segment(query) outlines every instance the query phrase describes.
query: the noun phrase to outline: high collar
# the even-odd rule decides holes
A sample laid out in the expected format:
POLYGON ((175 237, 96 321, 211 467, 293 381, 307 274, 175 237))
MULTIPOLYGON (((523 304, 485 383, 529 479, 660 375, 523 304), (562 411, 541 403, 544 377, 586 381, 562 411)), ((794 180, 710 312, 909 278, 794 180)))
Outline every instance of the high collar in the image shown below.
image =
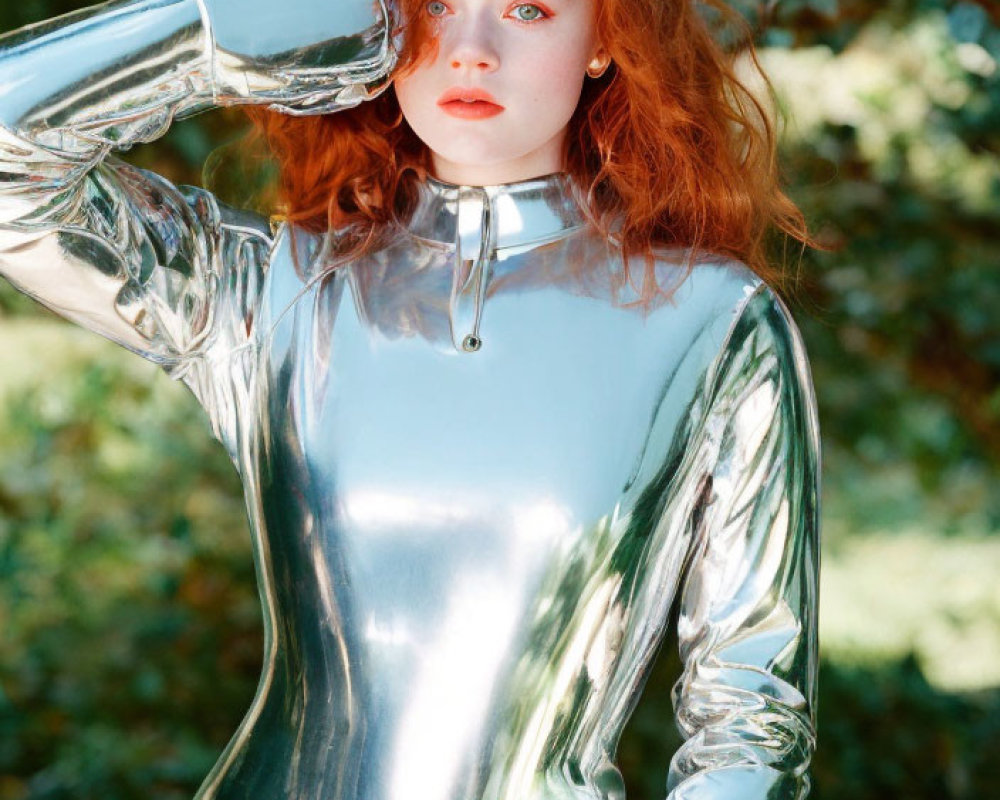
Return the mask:
POLYGON ((558 172, 521 181, 483 186, 467 186, 448 183, 429 176, 419 184, 419 202, 407 228, 412 234, 427 240, 447 245, 456 244, 462 234, 468 236, 471 231, 463 230, 471 223, 478 228, 485 212, 494 231, 496 250, 542 243, 559 239, 586 224, 580 190, 568 173, 558 172))

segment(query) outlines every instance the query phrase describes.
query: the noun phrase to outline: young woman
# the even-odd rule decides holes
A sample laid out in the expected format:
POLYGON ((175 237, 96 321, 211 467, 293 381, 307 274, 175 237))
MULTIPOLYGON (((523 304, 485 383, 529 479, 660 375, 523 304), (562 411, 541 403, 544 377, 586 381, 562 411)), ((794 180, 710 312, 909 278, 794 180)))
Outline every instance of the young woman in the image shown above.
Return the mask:
POLYGON ((12 34, 0 42, 0 270, 13 284, 68 317, 157 362, 198 396, 245 484, 268 637, 258 697, 197 797, 314 800, 542 800, 623 797, 614 749, 677 600, 683 672, 675 688, 676 718, 686 741, 672 760, 667 790, 672 800, 802 798, 814 741, 817 569, 817 427, 806 361, 795 326, 766 283, 762 241, 769 227, 798 233, 798 214, 776 186, 770 130, 691 3, 680 0, 406 0, 392 12, 362 0, 120 0, 12 34), (203 190, 179 187, 114 159, 110 151, 154 138, 179 114, 246 102, 281 162, 285 222, 279 225, 225 208, 203 190))

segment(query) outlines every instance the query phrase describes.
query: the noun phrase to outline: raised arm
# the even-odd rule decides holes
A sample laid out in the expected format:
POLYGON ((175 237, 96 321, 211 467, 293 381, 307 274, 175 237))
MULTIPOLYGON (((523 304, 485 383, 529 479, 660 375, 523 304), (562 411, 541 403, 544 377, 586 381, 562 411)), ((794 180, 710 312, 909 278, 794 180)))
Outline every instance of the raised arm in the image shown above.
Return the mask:
POLYGON ((677 722, 686 740, 673 757, 668 782, 669 800, 797 800, 809 794, 807 770, 814 747, 817 653, 818 523, 818 428, 808 367, 798 333, 782 304, 763 287, 747 301, 711 378, 710 406, 698 442, 710 467, 694 523, 694 542, 681 600, 679 638, 684 671, 673 692, 677 722))
MULTIPOLYGON (((0 275, 61 314, 171 368, 209 342, 219 343, 217 325, 222 310, 238 311, 268 250, 266 226, 221 209, 206 191, 173 186, 161 178, 108 157, 110 150, 157 138, 175 118, 218 104, 265 103, 291 113, 320 113, 354 105, 384 89, 395 58, 389 36, 385 6, 366 0, 134 0, 102 4, 0 37, 0 275), (232 304, 219 301, 224 292, 232 294, 232 304)), ((230 318, 228 333, 237 334, 241 324, 230 318)))
POLYGON ((221 207, 209 193, 192 187, 176 187, 159 176, 127 165, 108 153, 160 136, 174 118, 218 104, 265 103, 290 113, 321 113, 355 105, 385 89, 394 61, 385 6, 363 0, 134 0, 104 4, 0 37, 0 275, 58 313, 150 359, 187 384, 206 409, 217 436, 235 456, 238 420, 251 366, 236 356, 250 337, 271 243, 267 221, 221 207))

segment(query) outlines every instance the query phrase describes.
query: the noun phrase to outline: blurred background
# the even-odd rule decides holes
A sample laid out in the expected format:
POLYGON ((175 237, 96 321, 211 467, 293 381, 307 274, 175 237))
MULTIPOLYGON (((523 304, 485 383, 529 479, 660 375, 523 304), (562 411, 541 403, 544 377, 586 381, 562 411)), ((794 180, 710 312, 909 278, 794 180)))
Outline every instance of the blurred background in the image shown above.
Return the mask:
MULTIPOLYGON (((761 59, 775 84, 786 119, 782 141, 786 178, 818 236, 833 251, 806 254, 792 307, 808 343, 820 407, 824 452, 821 699, 813 797, 825 800, 1000 798, 1000 278, 1000 3, 933 0, 783 0, 737 5, 760 30, 761 59)), ((262 649, 261 621, 239 481, 192 397, 147 363, 55 318, 3 285, 0 298, 0 800, 189 800, 239 722, 257 685, 262 649)), ((247 201, 247 179, 226 166, 238 146, 244 119, 236 112, 219 110, 176 125, 164 139, 127 157, 180 183, 209 183, 230 203, 247 201)), ((662 799, 668 758, 678 742, 670 715, 669 688, 679 672, 673 644, 669 641, 619 751, 632 800, 662 799)), ((3 32, 86 4, 69 0, 22 0, 0 6, 3 32)))

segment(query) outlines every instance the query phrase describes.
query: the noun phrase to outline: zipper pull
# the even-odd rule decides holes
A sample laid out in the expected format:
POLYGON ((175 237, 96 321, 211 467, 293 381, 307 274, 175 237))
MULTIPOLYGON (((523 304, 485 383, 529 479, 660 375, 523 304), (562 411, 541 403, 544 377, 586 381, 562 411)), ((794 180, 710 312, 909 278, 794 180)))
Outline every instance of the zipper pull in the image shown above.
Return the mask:
POLYGON ((450 321, 453 343, 457 349, 466 352, 474 352, 480 349, 482 342, 479 331, 487 287, 492 273, 491 260, 495 250, 496 234, 492 200, 483 188, 464 186, 459 188, 457 207, 457 229, 455 259, 450 305, 450 321))

